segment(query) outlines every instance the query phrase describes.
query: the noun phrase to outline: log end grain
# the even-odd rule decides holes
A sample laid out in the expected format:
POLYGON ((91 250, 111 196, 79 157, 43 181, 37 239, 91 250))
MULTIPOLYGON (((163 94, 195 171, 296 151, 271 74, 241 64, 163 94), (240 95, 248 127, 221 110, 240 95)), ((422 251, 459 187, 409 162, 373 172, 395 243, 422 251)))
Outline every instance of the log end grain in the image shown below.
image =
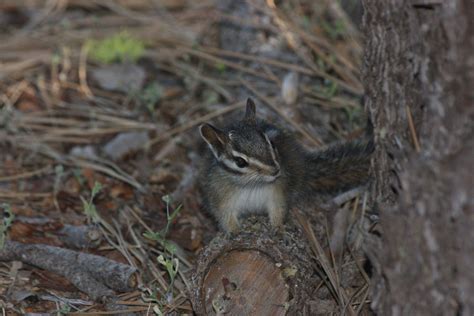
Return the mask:
POLYGON ((211 266, 204 279, 202 297, 204 305, 206 309, 206 314, 211 315, 219 310, 227 315, 285 315, 290 296, 289 287, 284 278, 282 270, 278 263, 269 256, 260 251, 252 250, 236 250, 224 254, 216 260, 215 264, 211 266))
POLYGON ((191 278, 192 282, 190 297, 197 315, 289 315, 302 314, 310 294, 320 280, 314 269, 314 263, 307 243, 301 231, 291 223, 287 223, 285 232, 275 232, 269 224, 267 218, 255 217, 250 217, 243 223, 241 231, 231 236, 220 233, 201 251, 191 278))

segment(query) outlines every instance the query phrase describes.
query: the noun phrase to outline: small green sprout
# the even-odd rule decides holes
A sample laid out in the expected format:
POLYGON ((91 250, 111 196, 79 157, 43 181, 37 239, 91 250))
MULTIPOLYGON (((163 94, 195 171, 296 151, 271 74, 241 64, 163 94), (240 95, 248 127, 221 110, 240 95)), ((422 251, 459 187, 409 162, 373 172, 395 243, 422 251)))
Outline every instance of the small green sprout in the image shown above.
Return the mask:
POLYGON ((82 187, 85 184, 86 180, 82 174, 82 173, 81 169, 77 168, 73 170, 73 174, 75 178, 79 183, 82 187))
POLYGON ((144 236, 149 239, 159 242, 163 247, 166 251, 172 255, 177 252, 176 246, 172 243, 166 240, 166 237, 169 231, 169 229, 173 221, 176 217, 180 211, 183 205, 180 205, 175 209, 171 212, 171 203, 172 203, 170 195, 166 195, 161 198, 166 204, 167 222, 165 227, 159 232, 154 232, 148 231, 144 233, 144 236))
POLYGON ((176 258, 172 258, 168 259, 163 256, 164 255, 159 255, 157 258, 158 263, 159 263, 165 267, 168 274, 170 278, 170 283, 169 290, 167 294, 167 302, 170 303, 172 302, 172 291, 174 284, 175 279, 177 274, 179 270, 179 260, 176 258))
POLYGON ((163 93, 163 89, 161 85, 157 82, 152 82, 146 86, 138 96, 139 101, 145 106, 150 113, 152 113, 155 111, 155 107, 162 97, 163 93))
POLYGON ((321 25, 324 30, 329 36, 329 37, 333 39, 337 39, 338 37, 343 35, 346 31, 345 25, 343 21, 341 20, 337 20, 332 23, 327 22, 323 21, 321 25))
POLYGON ((343 108, 345 113, 347 116, 350 126, 352 127, 355 122, 360 118, 363 112, 362 109, 362 107, 358 106, 346 106, 343 108))
MULTIPOLYGON (((174 282, 179 270, 179 260, 173 257, 177 250, 176 245, 170 241, 166 240, 166 237, 173 221, 181 210, 182 204, 173 210, 171 210, 172 198, 168 195, 166 195, 161 198, 166 204, 167 224, 160 232, 154 232, 148 231, 143 234, 146 238, 156 241, 161 244, 165 251, 156 258, 159 264, 165 267, 170 279, 170 285, 166 292, 166 304, 171 304, 173 301, 173 290, 174 282)), ((158 305, 156 307, 156 311, 154 307, 154 312, 158 315, 162 315, 158 305)), ((164 302, 155 300, 158 304, 162 304, 164 302)), ((152 294, 156 297, 155 293, 152 294)))
POLYGON ((126 31, 123 31, 106 38, 99 41, 93 40, 86 41, 86 46, 92 58, 93 59, 103 64, 110 64, 116 62, 122 63, 127 62, 132 62, 134 63, 144 55, 145 45, 142 40, 135 38, 126 31))
POLYGON ((95 197, 100 191, 102 187, 101 183, 97 182, 95 182, 88 202, 84 197, 80 197, 83 203, 83 208, 86 215, 89 221, 93 223, 98 223, 100 222, 100 218, 97 212, 97 210, 93 201, 95 197))
POLYGON ((181 203, 170 215, 170 208, 172 201, 170 196, 168 195, 166 195, 162 197, 162 200, 166 203, 167 223, 166 228, 165 226, 164 236, 166 236, 168 232, 172 222, 176 217, 180 211, 182 207, 181 203))
POLYGON ((65 304, 61 304, 61 308, 60 309, 56 311, 58 315, 67 315, 71 313, 71 307, 69 305, 65 304))
POLYGON ((331 81, 329 85, 329 86, 326 87, 323 92, 324 96, 330 99, 335 96, 338 91, 338 84, 332 81, 331 81))
POLYGON ((217 62, 215 65, 215 67, 220 74, 221 72, 221 74, 225 72, 226 68, 226 65, 225 64, 221 62, 217 62))

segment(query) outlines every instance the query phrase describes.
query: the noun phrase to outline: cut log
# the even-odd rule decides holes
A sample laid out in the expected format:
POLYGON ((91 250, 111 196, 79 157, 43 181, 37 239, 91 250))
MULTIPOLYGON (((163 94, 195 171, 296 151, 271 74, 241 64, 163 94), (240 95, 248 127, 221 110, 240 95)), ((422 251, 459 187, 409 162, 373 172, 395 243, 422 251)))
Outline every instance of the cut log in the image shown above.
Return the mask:
POLYGON ((306 303, 320 280, 315 271, 315 261, 304 235, 300 228, 290 220, 287 224, 285 232, 276 232, 269 226, 268 221, 265 217, 250 217, 244 221, 240 232, 230 236, 222 233, 213 239, 200 255, 192 278, 193 286, 193 291, 190 296, 197 315, 290 315, 303 314, 307 308, 306 303))

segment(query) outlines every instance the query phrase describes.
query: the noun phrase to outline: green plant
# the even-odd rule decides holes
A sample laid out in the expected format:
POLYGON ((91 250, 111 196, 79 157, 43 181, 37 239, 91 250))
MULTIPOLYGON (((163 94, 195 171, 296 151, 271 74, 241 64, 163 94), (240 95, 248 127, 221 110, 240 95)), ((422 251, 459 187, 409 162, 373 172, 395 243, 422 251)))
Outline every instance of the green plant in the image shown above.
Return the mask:
POLYGON ((166 195, 161 198, 166 203, 166 207, 167 221, 166 225, 161 231, 157 232, 148 231, 143 234, 148 239, 156 241, 161 244, 166 251, 172 255, 174 255, 176 251, 176 246, 172 243, 166 240, 166 237, 168 233, 173 220, 174 220, 180 211, 183 205, 180 205, 171 212, 171 197, 168 195, 166 195))
POLYGON ((4 210, 4 214, 2 222, 0 224, 0 249, 4 249, 3 248, 5 244, 7 232, 8 229, 11 225, 14 219, 14 215, 9 204, 4 203, 3 205, 2 203, 2 207, 4 210))
POLYGON ((104 64, 110 64, 116 62, 135 62, 144 55, 145 45, 142 40, 135 38, 126 31, 122 31, 107 38, 98 41, 94 40, 90 40, 86 42, 86 46, 92 59, 104 64))
MULTIPOLYGON (((173 210, 171 210, 172 201, 170 195, 166 195, 161 198, 166 204, 167 223, 165 227, 158 232, 147 231, 143 234, 147 238, 156 241, 162 246, 165 251, 157 257, 157 262, 166 269, 170 280, 170 284, 165 294, 166 296, 166 304, 172 303, 173 299, 173 289, 175 280, 179 270, 179 260, 173 257, 177 250, 176 245, 166 239, 168 232, 173 221, 181 210, 182 206, 181 204, 173 210)), ((158 289, 154 288, 151 292, 151 296, 147 300, 158 304, 154 306, 153 311, 158 315, 163 315, 161 308, 163 308, 164 304, 163 300, 156 299, 158 296, 158 289)))
POLYGON ((343 21, 341 20, 337 20, 332 23, 323 20, 321 24, 321 25, 324 30, 329 36, 329 37, 333 39, 337 39, 338 37, 343 35, 346 31, 345 25, 343 21))
POLYGON ((326 58, 330 60, 326 62, 326 61, 319 57, 316 58, 316 63, 319 68, 323 71, 328 72, 331 68, 331 63, 334 64, 335 62, 335 55, 331 54, 329 54, 326 58))
POLYGON ((363 113, 362 109, 363 108, 359 106, 353 107, 355 106, 346 106, 344 107, 343 108, 346 115, 347 115, 348 121, 351 127, 353 126, 355 122, 359 120, 363 113))
POLYGON ((170 277, 170 285, 167 292, 167 302, 171 304, 173 296, 172 298, 173 289, 175 278, 179 270, 179 260, 176 258, 165 258, 162 254, 157 257, 158 264, 159 263, 165 267, 169 277, 170 277))
POLYGON ((156 104, 159 102, 163 94, 163 89, 161 85, 157 82, 152 82, 147 85, 138 96, 139 101, 147 108, 150 113, 153 113, 155 109, 156 104))
POLYGON ((95 182, 90 197, 88 201, 83 197, 81 195, 80 197, 82 201, 84 211, 89 221, 95 224, 100 222, 100 218, 97 212, 97 210, 93 201, 95 197, 100 191, 102 187, 101 183, 97 182, 95 182))
POLYGON ((67 315, 71 313, 71 307, 69 305, 61 303, 61 308, 56 311, 58 315, 67 315))
POLYGON ((227 67, 224 63, 220 62, 217 62, 215 65, 215 67, 220 74, 224 73, 227 68, 227 67))
POLYGON ((75 178, 79 183, 82 187, 86 182, 86 180, 82 174, 82 173, 81 169, 77 168, 73 170, 73 174, 75 178))
POLYGON ((332 81, 331 81, 328 86, 325 87, 323 91, 324 96, 330 99, 335 96, 338 90, 338 84, 332 81))

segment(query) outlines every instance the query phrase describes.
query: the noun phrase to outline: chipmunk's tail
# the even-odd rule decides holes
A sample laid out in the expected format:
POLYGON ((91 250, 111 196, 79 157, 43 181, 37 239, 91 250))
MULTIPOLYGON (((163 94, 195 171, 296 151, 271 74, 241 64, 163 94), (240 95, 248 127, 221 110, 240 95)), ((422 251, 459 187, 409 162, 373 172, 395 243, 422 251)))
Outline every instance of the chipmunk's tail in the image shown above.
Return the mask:
POLYGON ((310 178, 307 183, 309 183, 313 192, 328 193, 334 193, 347 190, 366 183, 369 179, 370 157, 375 148, 373 140, 365 141, 356 141, 333 146, 321 151, 309 154, 305 159, 310 167, 307 176, 310 178))

